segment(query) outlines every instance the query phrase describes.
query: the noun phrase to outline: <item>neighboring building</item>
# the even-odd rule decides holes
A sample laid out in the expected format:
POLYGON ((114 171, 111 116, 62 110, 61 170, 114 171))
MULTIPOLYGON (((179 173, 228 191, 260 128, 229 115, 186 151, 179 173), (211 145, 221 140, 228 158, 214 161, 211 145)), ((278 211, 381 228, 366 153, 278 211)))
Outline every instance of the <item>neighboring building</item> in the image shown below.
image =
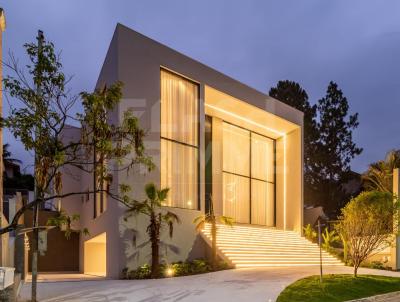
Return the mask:
MULTIPOLYGON (((235 234, 274 233, 279 245, 289 236, 284 248, 292 252, 290 239, 297 240, 293 248, 309 244, 300 236, 303 224, 303 113, 295 109, 136 32, 119 24, 115 32, 97 83, 98 89, 119 80, 124 83, 123 100, 109 117, 111 123, 118 124, 124 111, 133 109, 139 118, 140 124, 147 132, 145 143, 148 152, 153 158, 156 168, 150 173, 137 169, 128 175, 124 172, 115 172, 111 189, 116 191, 120 183, 130 184, 135 198, 143 198, 143 190, 146 183, 153 182, 162 187, 170 187, 169 197, 165 205, 183 220, 175 229, 173 239, 169 240, 167 234, 161 239, 180 248, 178 255, 170 251, 164 256, 167 262, 206 257, 208 236, 196 234, 193 218, 207 211, 211 194, 213 198, 215 213, 233 217, 238 224, 233 230, 238 230, 235 234)), ((90 237, 80 236, 80 272, 117 277, 125 267, 134 268, 149 261, 150 246, 143 247, 138 253, 132 242, 132 227, 139 231, 138 246, 147 240, 146 230, 147 222, 140 216, 124 222, 123 215, 126 208, 117 202, 101 196, 94 205, 92 194, 85 194, 80 198, 74 197, 62 199, 62 208, 71 213, 81 213, 81 218, 77 228, 88 228, 90 237)), ((93 180, 90 175, 81 175, 78 179, 65 176, 63 186, 65 191, 77 189, 84 191, 92 189, 93 180)), ((71 127, 65 139, 79 138, 80 129, 71 127)), ((314 261, 309 256, 301 254, 302 260, 286 261, 286 265, 314 261)), ((278 265, 280 260, 252 263, 259 266, 278 265)), ((69 173, 79 173, 72 168, 69 173)))
POLYGON ((304 226, 306 226, 309 224, 313 227, 317 226, 318 222, 318 220, 320 220, 322 224, 328 222, 329 218, 324 212, 323 207, 321 206, 305 206, 304 209, 304 226))
POLYGON ((10 162, 6 162, 5 164, 4 162, 4 172, 7 178, 13 178, 16 176, 21 175, 20 168, 20 167, 18 164, 10 162))

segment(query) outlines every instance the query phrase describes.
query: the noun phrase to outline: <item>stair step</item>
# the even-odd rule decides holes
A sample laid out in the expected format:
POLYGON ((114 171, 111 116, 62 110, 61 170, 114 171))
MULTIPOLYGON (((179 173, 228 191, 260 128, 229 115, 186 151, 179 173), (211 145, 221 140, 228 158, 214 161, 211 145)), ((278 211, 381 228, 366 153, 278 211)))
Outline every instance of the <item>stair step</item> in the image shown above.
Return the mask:
MULTIPOLYGON (((300 263, 294 263, 296 264, 290 263, 279 263, 269 264, 259 263, 257 264, 234 264, 236 268, 253 268, 272 267, 295 267, 314 266, 320 266, 320 264, 300 263)), ((343 266, 343 264, 341 263, 338 263, 334 264, 323 264, 323 266, 343 266)))
MULTIPOLYGON (((221 225, 217 225, 217 247, 224 257, 233 264, 236 268, 255 267, 310 266, 320 265, 320 249, 318 245, 309 241, 295 232, 279 230, 272 228, 252 226, 246 226, 236 225, 232 227, 221 225)), ((342 262, 325 251, 321 251, 323 265, 343 265, 342 262)), ((206 225, 202 232, 204 237, 211 242, 212 238, 210 225, 206 225)))

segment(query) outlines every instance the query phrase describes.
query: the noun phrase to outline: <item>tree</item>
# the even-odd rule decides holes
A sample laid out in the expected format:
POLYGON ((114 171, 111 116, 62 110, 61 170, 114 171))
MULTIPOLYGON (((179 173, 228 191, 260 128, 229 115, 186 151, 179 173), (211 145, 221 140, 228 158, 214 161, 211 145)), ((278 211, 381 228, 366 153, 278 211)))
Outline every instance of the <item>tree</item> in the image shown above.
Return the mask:
POLYGON ((328 87, 326 96, 318 101, 317 105, 311 105, 306 92, 298 83, 286 80, 278 82, 276 86, 270 89, 269 95, 303 112, 304 116, 304 198, 307 203, 324 206, 324 210, 330 215, 334 214, 349 199, 342 189, 342 184, 351 178, 349 162, 357 155, 363 150, 356 146, 352 139, 352 131, 358 127, 358 114, 348 116, 349 106, 347 100, 336 84, 331 81, 328 87))
MULTIPOLYGON (((63 73, 59 55, 55 54, 54 45, 50 42, 44 41, 41 47, 33 43, 24 44, 30 63, 23 69, 18 64, 18 60, 11 54, 9 62, 4 65, 10 69, 11 75, 4 78, 4 87, 7 94, 14 99, 10 104, 9 116, 2 120, 2 127, 7 127, 16 139, 20 140, 27 151, 33 152, 36 158, 34 172, 36 196, 33 201, 25 204, 17 211, 13 219, 7 226, 0 228, 0 235, 11 231, 17 228, 19 218, 28 210, 50 201, 80 194, 104 192, 115 200, 123 202, 123 197, 117 187, 106 191, 101 184, 104 180, 112 181, 111 176, 115 171, 128 170, 137 164, 143 164, 149 169, 154 168, 151 159, 146 155, 143 144, 144 131, 140 127, 137 119, 131 111, 124 112, 121 123, 117 125, 110 123, 106 118, 115 108, 121 100, 122 94, 122 83, 118 82, 95 91, 91 93, 83 92, 80 96, 72 95, 68 87, 71 79, 66 77, 63 73), (76 168, 78 171, 95 175, 94 187, 88 192, 76 191, 64 191, 62 185, 62 175, 72 167, 76 168), (81 128, 80 138, 75 141, 66 141, 64 136, 68 129, 67 123, 77 123, 81 128), (75 103, 82 100, 83 113, 73 114, 71 110, 75 103)), ((36 278, 32 280, 32 301, 36 301, 36 278)), ((37 251, 37 235, 32 237, 36 239, 32 244, 33 251, 37 251)))
POLYGON ((317 125, 319 136, 314 156, 314 168, 312 178, 314 188, 322 194, 320 202, 329 213, 340 207, 337 203, 343 195, 341 184, 345 182, 350 172, 350 163, 353 158, 362 152, 362 148, 359 148, 353 140, 352 131, 358 127, 358 114, 349 115, 349 106, 346 98, 336 83, 330 81, 325 98, 319 99, 317 107, 319 118, 317 125))
MULTIPOLYGON (((164 225, 168 226, 169 233, 169 237, 173 238, 174 223, 181 223, 179 218, 174 212, 162 209, 162 204, 166 199, 170 188, 158 189, 153 183, 149 183, 145 187, 146 200, 142 201, 133 200, 126 197, 125 199, 125 203, 128 208, 126 212, 125 220, 131 216, 140 214, 148 216, 149 222, 146 231, 149 237, 149 241, 147 241, 140 247, 143 247, 149 243, 151 243, 151 251, 152 256, 151 261, 151 278, 158 278, 160 275, 160 256, 161 232, 164 225)), ((130 188, 126 187, 122 189, 126 194, 130 188)), ((136 236, 137 230, 134 230, 134 242, 136 242, 136 236)))
POLYGON ((217 248, 216 244, 217 240, 217 223, 219 223, 231 226, 234 224, 233 218, 221 215, 222 216, 216 216, 214 212, 213 205, 213 200, 210 195, 210 208, 208 213, 199 216, 194 219, 193 223, 196 224, 196 230, 201 231, 207 223, 211 224, 212 249, 212 266, 213 270, 217 270, 217 248))
POLYGON ((364 192, 354 198, 342 209, 342 213, 339 222, 336 227, 337 231, 347 244, 348 252, 354 267, 354 276, 356 277, 359 266, 369 257, 390 246, 394 241, 397 234, 398 214, 399 204, 392 194, 387 192, 370 191, 364 192))
POLYGON ((314 170, 313 166, 315 161, 314 158, 316 144, 319 138, 316 119, 317 117, 317 105, 311 105, 308 99, 308 94, 298 83, 287 80, 277 82, 276 87, 272 87, 269 92, 269 95, 303 112, 304 114, 304 172, 305 192, 306 200, 311 199, 309 190, 310 186, 313 182, 311 178, 314 174, 310 173, 314 170))
POLYGON ((362 176, 363 183, 364 187, 368 190, 375 190, 379 191, 393 193, 393 170, 396 168, 400 168, 400 150, 392 150, 388 152, 384 160, 377 161, 369 165, 368 169, 362 176))

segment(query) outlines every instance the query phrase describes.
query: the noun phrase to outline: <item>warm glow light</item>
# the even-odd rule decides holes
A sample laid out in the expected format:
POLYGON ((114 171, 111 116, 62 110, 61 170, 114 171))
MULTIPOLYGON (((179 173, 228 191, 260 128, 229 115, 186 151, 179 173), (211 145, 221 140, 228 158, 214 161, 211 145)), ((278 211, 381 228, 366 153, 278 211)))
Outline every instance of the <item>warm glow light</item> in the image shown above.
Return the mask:
POLYGON ((284 230, 286 230, 286 192, 287 188, 286 185, 286 177, 287 179, 286 170, 286 135, 283 136, 284 152, 284 156, 283 171, 284 175, 283 192, 283 199, 284 205, 283 203, 284 221, 284 230))
MULTIPOLYGON (((236 225, 233 226, 217 225, 217 248, 224 256, 226 260, 237 268, 266 267, 314 266, 320 265, 320 253, 318 245, 310 242, 293 231, 286 231, 263 227, 255 227, 236 225)), ((342 262, 328 253, 324 251, 322 253, 323 265, 342 266, 342 262)), ((210 224, 206 224, 202 233, 210 242, 212 239, 210 228, 210 224)))
POLYGON ((264 129, 268 131, 272 132, 280 136, 286 135, 285 134, 285 133, 271 128, 267 127, 266 126, 253 121, 253 120, 248 119, 236 114, 223 109, 209 104, 205 104, 205 106, 206 106, 220 112, 231 116, 235 118, 239 119, 243 121, 264 129))
POLYGON ((253 121, 253 120, 248 119, 236 114, 218 107, 208 104, 204 105, 212 109, 231 116, 235 118, 264 129, 271 132, 283 137, 283 143, 284 145, 283 150, 284 155, 283 172, 284 176, 283 187, 283 216, 284 214, 283 221, 283 229, 286 230, 287 226, 286 216, 287 200, 287 195, 286 191, 287 189, 286 160, 287 153, 286 148, 286 135, 285 133, 253 121))
POLYGON ((174 269, 172 268, 167 268, 166 270, 166 274, 168 277, 172 277, 174 274, 174 269))

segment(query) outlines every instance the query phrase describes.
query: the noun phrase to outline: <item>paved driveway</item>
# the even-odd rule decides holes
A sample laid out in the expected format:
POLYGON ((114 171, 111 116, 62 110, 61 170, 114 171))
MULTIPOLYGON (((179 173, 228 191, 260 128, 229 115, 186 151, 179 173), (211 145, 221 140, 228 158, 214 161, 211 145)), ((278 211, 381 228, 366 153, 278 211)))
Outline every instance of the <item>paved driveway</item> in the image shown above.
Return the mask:
MULTIPOLYGON (((318 267, 304 267, 300 268, 241 269, 231 270, 193 276, 154 280, 116 280, 82 281, 39 283, 39 301, 58 302, 65 301, 118 302, 122 301, 139 302, 157 302, 162 301, 177 302, 194 302, 215 301, 240 302, 244 301, 261 302, 273 302, 285 287, 299 278, 320 273, 318 267)), ((360 269, 360 274, 376 274, 400 277, 400 273, 368 269, 360 269)), ((324 273, 351 273, 352 269, 348 267, 326 267, 324 273)), ((21 297, 27 299, 30 295, 30 282, 23 287, 21 297)))

